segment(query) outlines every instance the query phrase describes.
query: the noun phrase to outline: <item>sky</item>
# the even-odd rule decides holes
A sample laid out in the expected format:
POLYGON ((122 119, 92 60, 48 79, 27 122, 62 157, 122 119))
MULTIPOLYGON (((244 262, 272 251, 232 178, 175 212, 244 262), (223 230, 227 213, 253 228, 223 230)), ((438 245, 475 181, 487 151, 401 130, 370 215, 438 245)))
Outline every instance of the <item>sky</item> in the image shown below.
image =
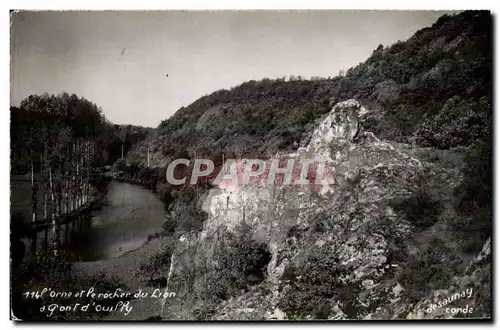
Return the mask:
POLYGON ((379 44, 386 46, 411 37, 417 30, 431 25, 447 11, 330 11, 102 11, 48 11, 15 13, 11 18, 11 105, 19 105, 21 100, 32 94, 69 92, 84 97, 102 107, 105 117, 115 124, 129 124, 155 127, 183 106, 187 106, 202 96, 224 88, 228 89, 246 81, 295 75, 331 77, 367 59, 379 44))

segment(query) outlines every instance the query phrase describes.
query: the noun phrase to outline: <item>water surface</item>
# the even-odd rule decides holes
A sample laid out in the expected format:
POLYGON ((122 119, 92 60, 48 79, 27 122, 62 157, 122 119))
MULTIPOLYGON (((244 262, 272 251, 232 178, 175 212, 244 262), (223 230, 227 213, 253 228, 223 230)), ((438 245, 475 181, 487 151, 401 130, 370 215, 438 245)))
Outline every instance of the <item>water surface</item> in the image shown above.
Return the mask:
POLYGON ((148 236, 161 231, 164 220, 164 205, 155 194, 139 186, 116 182, 111 182, 108 187, 106 203, 101 209, 94 211, 90 229, 72 242, 72 250, 85 261, 101 260, 115 258, 140 247, 147 241, 148 236))

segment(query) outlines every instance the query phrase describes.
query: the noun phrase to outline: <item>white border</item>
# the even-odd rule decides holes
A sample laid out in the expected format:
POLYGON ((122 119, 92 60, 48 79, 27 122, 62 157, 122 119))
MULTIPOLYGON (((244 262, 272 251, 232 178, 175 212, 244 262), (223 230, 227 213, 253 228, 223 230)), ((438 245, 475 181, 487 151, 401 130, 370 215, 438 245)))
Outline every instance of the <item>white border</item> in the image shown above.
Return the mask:
POLYGON ((147 0, 137 1, 133 0, 111 1, 96 0, 78 1, 51 0, 41 1, 32 0, 32 1, 21 0, 10 3, 10 9, 36 9, 45 10, 49 9, 60 10, 66 10, 70 9, 75 10, 90 9, 97 10, 108 10, 117 9, 121 10, 184 9, 200 9, 204 10, 225 9, 335 9, 351 9, 422 10, 422 9, 433 10, 476 9, 485 9, 492 8, 494 2, 486 0, 466 1, 462 0, 450 1, 442 1, 422 0, 414 2, 406 1, 375 1, 363 0, 335 1, 313 0, 244 0, 240 1, 228 0, 207 1, 205 0, 161 1, 147 0))

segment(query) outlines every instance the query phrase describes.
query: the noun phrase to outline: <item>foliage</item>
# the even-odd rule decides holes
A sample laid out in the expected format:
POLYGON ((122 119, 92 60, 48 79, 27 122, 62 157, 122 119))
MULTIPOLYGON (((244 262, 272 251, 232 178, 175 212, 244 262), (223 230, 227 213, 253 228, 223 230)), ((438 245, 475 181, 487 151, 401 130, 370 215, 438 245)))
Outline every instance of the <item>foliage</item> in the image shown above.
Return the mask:
POLYGON ((177 219, 175 223, 176 225, 176 231, 180 233, 193 231, 196 232, 201 231, 203 227, 203 223, 206 219, 208 215, 200 208, 204 197, 203 191, 197 187, 193 189, 189 190, 175 190, 171 191, 171 194, 174 199, 174 201, 169 208, 169 217, 172 219, 177 219))
POLYGON ((493 181, 493 174, 492 163, 493 165, 492 142, 490 139, 478 140, 466 155, 462 172, 464 176, 464 180, 455 190, 455 210, 458 216, 450 222, 452 229, 460 234, 466 250, 472 249, 475 253, 479 252, 486 239, 492 235, 493 181))
POLYGON ((106 140, 106 163, 110 164, 118 159, 122 158, 122 145, 123 147, 123 155, 125 156, 133 147, 133 146, 142 141, 152 132, 151 128, 133 125, 112 125, 110 128, 110 133, 106 140))
POLYGON ((215 256, 215 266, 211 269, 204 269, 204 290, 199 293, 200 297, 204 302, 205 308, 199 313, 206 318, 215 311, 211 307, 223 301, 238 295, 243 291, 248 291, 251 287, 260 283, 264 279, 267 265, 272 258, 266 244, 257 242, 252 240, 247 236, 237 238, 229 234, 224 243, 219 248, 215 256))
POLYGON ((303 262, 297 265, 290 264, 284 274, 282 281, 283 288, 278 304, 278 308, 285 312, 288 319, 303 319, 308 316, 317 319, 327 319, 331 311, 331 302, 340 300, 344 306, 343 311, 351 318, 357 318, 355 297, 357 288, 354 284, 350 288, 339 280, 341 274, 346 272, 345 266, 341 265, 333 252, 328 246, 318 247, 314 246, 307 253, 303 262))
POLYGON ((345 75, 332 78, 306 80, 300 77, 254 80, 243 83, 228 90, 220 90, 202 97, 188 106, 180 109, 171 117, 161 122, 149 143, 153 146, 159 144, 166 159, 179 157, 178 153, 183 151, 183 158, 208 157, 218 161, 220 153, 233 153, 238 157, 248 154, 273 154, 279 150, 292 150, 297 143, 307 144, 313 124, 330 110, 330 101, 337 102, 351 98, 356 98, 373 111, 362 125, 382 138, 388 138, 401 142, 416 141, 419 145, 446 148, 470 145, 476 139, 491 134, 491 95, 492 77, 491 16, 488 11, 467 11, 453 16, 444 16, 431 27, 420 30, 408 40, 399 42, 391 46, 379 46, 366 61, 348 70, 345 75), (442 112, 445 102, 456 95, 463 97, 460 103, 442 112))
POLYGON ((31 95, 21 101, 20 107, 10 107, 11 125, 11 157, 13 161, 12 171, 27 172, 29 167, 29 158, 35 158, 35 167, 39 169, 38 158, 31 156, 43 154, 47 146, 53 147, 67 143, 76 138, 83 138, 96 142, 98 152, 94 158, 96 165, 110 164, 121 156, 121 147, 124 142, 125 152, 129 150, 132 145, 144 139, 151 129, 129 125, 125 126, 113 125, 105 118, 100 107, 86 99, 65 92, 58 95, 50 95, 46 93, 39 95, 31 95), (126 139, 119 135, 124 131, 126 139))
POLYGON ((426 296, 432 290, 445 289, 449 288, 451 279, 454 275, 455 269, 454 265, 444 263, 443 250, 437 242, 434 242, 432 248, 425 252, 420 254, 415 257, 408 257, 403 261, 405 265, 396 275, 396 280, 408 291, 407 294, 413 302, 418 301, 426 296))
POLYGON ((159 252, 151 256, 147 262, 143 263, 139 266, 139 273, 147 276, 152 279, 155 275, 161 274, 163 272, 167 272, 170 266, 172 254, 174 249, 172 245, 168 245, 159 252))
POLYGON ((491 99, 491 73, 492 63, 491 14, 486 11, 467 11, 460 14, 439 20, 431 27, 420 30, 411 38, 405 42, 399 42, 387 48, 377 49, 367 61, 350 70, 347 75, 354 83, 356 93, 367 101, 383 109, 386 116, 368 119, 365 128, 384 138, 392 138, 406 143, 412 134, 420 145, 447 148, 459 145, 469 145, 474 139, 490 134, 491 118, 489 106, 485 106, 481 98, 491 99), (400 86, 400 94, 394 95, 394 99, 388 102, 377 101, 376 85, 380 82, 386 82, 390 80, 394 81, 400 86), (446 101, 458 94, 464 98, 459 105, 439 113, 446 101))
POLYGON ((432 120, 428 119, 423 122, 417 133, 421 145, 426 146, 432 146, 441 149, 447 149, 459 146, 467 146, 472 144, 477 139, 491 135, 492 129, 492 115, 491 106, 487 100, 470 100, 466 103, 462 103, 447 110, 432 118, 432 120))
POLYGON ((462 169, 465 179, 462 185, 457 188, 457 193, 465 192, 457 206, 460 212, 466 214, 472 214, 479 208, 492 206, 492 198, 493 190, 492 183, 493 175, 492 166, 493 160, 492 147, 492 141, 488 139, 477 140, 473 148, 467 154, 464 162, 465 164, 462 169))
POLYGON ((11 149, 12 157, 15 161, 13 168, 22 166, 26 170, 29 163, 28 159, 33 158, 37 162, 38 156, 53 151, 56 157, 58 153, 56 149, 59 146, 64 147, 65 143, 69 143, 73 139, 77 138, 96 139, 106 122, 101 109, 86 99, 64 93, 58 96, 46 94, 40 95, 31 95, 22 101, 19 108, 11 107, 11 149))
POLYGON ((407 220, 419 230, 424 230, 434 225, 438 221, 438 217, 443 209, 442 205, 429 194, 429 190, 424 186, 419 186, 411 196, 400 201, 393 202, 392 206, 396 212, 401 212, 403 217, 407 220))
MULTIPOLYGON (((177 158, 192 159, 202 157, 212 159, 218 167, 224 159, 253 155, 264 159, 281 150, 289 151, 308 143, 312 132, 324 114, 330 111, 332 104, 351 98, 356 98, 371 111, 360 123, 363 129, 371 131, 380 138, 443 149, 471 146, 475 140, 490 136, 492 129, 491 87, 492 79, 491 14, 487 11, 466 11, 456 15, 442 17, 431 27, 418 31, 410 39, 388 46, 379 45, 366 61, 348 70, 344 76, 309 80, 297 77, 255 80, 248 81, 227 90, 220 90, 202 97, 163 121, 143 144, 139 143, 129 154, 130 166, 130 176, 134 176, 145 165, 146 150, 158 150, 167 162, 177 158)), ((182 189, 164 184, 164 171, 150 181, 161 195, 168 198, 170 189, 182 189)), ((424 195, 417 195, 407 202, 408 206, 422 204, 433 206, 431 201, 426 201, 424 195)))
POLYGON ((315 215, 312 222, 313 224, 312 228, 314 232, 319 233, 324 233, 329 229, 331 220, 331 215, 330 215, 326 212, 322 212, 320 213, 315 215))
POLYGON ((112 171, 115 172, 124 171, 126 167, 126 164, 124 159, 119 159, 113 164, 112 168, 112 171))

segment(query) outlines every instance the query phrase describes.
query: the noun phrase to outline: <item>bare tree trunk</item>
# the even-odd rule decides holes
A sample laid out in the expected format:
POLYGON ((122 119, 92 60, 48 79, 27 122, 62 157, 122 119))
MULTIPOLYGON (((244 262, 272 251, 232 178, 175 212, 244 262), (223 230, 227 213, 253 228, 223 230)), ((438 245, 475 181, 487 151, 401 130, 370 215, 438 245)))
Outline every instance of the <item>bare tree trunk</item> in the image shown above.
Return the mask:
POLYGON ((34 173, 34 168, 33 161, 31 158, 30 162, 31 168, 31 179, 32 197, 32 222, 35 222, 36 220, 36 197, 35 192, 34 173))
POLYGON ((148 144, 147 155, 147 167, 150 168, 150 147, 148 144))
POLYGON ((51 165, 50 163, 48 168, 49 176, 50 192, 52 204, 51 212, 51 216, 53 232, 53 248, 54 256, 58 257, 59 242, 60 226, 57 216, 56 218, 55 205, 55 199, 54 188, 51 165))
POLYGON ((78 145, 79 152, 79 156, 78 160, 79 162, 79 179, 78 189, 79 199, 79 203, 78 207, 80 208, 82 204, 83 196, 82 190, 83 180, 83 173, 84 169, 82 165, 83 165, 82 159, 83 159, 82 145, 81 140, 79 140, 78 145))
POLYGON ((84 168, 83 175, 83 188, 82 186, 83 194, 82 192, 83 198, 83 205, 86 205, 87 201, 87 189, 88 169, 88 164, 87 160, 88 154, 88 142, 89 141, 85 140, 83 148, 83 170, 84 168))
POLYGON ((85 203, 87 204, 89 201, 89 187, 91 171, 90 160, 90 142, 88 141, 86 142, 85 155, 85 160, 86 172, 85 185, 84 190, 85 188, 85 203))
POLYGON ((88 147, 88 156, 87 154, 88 160, 88 166, 87 185, 87 201, 90 202, 91 202, 90 190, 91 192, 90 186, 92 171, 92 142, 89 142, 88 147))
POLYGON ((43 155, 40 156, 41 168, 41 179, 43 190, 42 188, 43 208, 43 220, 46 220, 47 218, 47 202, 48 204, 47 198, 45 180, 45 160, 43 155))
POLYGON ((76 145, 76 155, 75 159, 76 169, 75 188, 75 209, 76 211, 79 207, 80 199, 79 193, 80 177, 80 159, 79 140, 77 140, 76 145))
MULTIPOLYGON (((35 185, 34 172, 34 167, 33 160, 31 157, 30 161, 31 165, 31 175, 32 197, 32 223, 34 227, 36 222, 37 200, 37 186, 35 185)), ((34 256, 36 256, 37 234, 36 230, 33 234, 32 240, 32 244, 31 249, 34 256)))
POLYGON ((78 152, 78 156, 77 160, 78 164, 78 172, 77 177, 78 183, 77 187, 78 201, 77 208, 79 209, 82 204, 82 170, 83 172, 82 163, 82 148, 81 139, 79 139, 77 143, 78 152))
POLYGON ((89 173, 88 192, 88 198, 90 202, 91 200, 91 180, 93 168, 93 156, 94 142, 91 142, 89 145, 89 173))
POLYGON ((89 153, 90 147, 88 139, 85 144, 85 155, 84 159, 85 163, 85 172, 84 191, 84 204, 87 204, 89 200, 89 196, 88 195, 89 191, 88 186, 89 188, 90 170, 89 153))
POLYGON ((75 173, 78 171, 75 172, 75 164, 76 150, 75 143, 73 143, 72 146, 72 151, 71 162, 72 164, 71 169, 72 173, 71 186, 71 195, 72 199, 71 204, 71 211, 75 210, 76 200, 76 180, 75 173))
POLYGON ((69 145, 67 145, 66 148, 66 157, 64 163, 65 168, 64 171, 65 175, 64 176, 65 202, 64 200, 65 206, 65 213, 69 213, 69 193, 70 181, 69 179, 70 175, 69 171, 70 153, 69 145))
POLYGON ((43 211, 43 219, 46 220, 48 216, 48 199, 46 186, 44 184, 43 193, 43 204, 44 202, 43 211))

